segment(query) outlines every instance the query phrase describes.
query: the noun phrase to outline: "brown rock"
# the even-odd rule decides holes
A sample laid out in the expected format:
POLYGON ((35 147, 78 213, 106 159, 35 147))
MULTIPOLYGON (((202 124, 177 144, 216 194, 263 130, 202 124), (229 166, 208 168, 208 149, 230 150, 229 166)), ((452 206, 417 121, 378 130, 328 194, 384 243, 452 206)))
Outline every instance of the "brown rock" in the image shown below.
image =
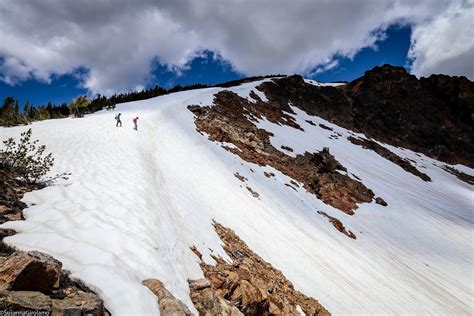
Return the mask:
POLYGON ((328 218, 329 222, 339 231, 349 237, 353 239, 356 239, 356 235, 350 231, 346 230, 345 226, 344 226, 340 220, 334 217, 329 215, 325 212, 321 211, 316 212, 319 214, 320 214, 325 217, 328 218))
POLYGON ((270 172, 264 172, 264 175, 268 178, 273 177, 276 175, 274 173, 270 172))
MULTIPOLYGON (((264 116, 271 122, 287 125, 301 130, 301 128, 288 113, 293 113, 289 105, 279 107, 270 102, 261 102, 258 106, 230 91, 221 91, 215 95, 213 107, 204 107, 198 112, 194 106, 190 109, 197 115, 195 122, 197 130, 207 134, 210 140, 221 142, 228 142, 234 144, 234 148, 225 147, 225 149, 239 156, 244 160, 263 166, 268 165, 278 170, 289 177, 301 183, 306 190, 314 194, 324 202, 342 210, 348 214, 353 214, 359 203, 370 202, 373 196, 373 192, 361 183, 340 172, 346 170, 327 149, 317 153, 305 153, 292 157, 274 147, 270 141, 271 133, 256 126, 251 116, 259 118, 264 116)), ((247 185, 247 189, 254 197, 258 198, 259 194, 247 185)), ((293 151, 291 147, 281 146, 288 151, 293 151)), ((267 177, 272 176, 268 172, 267 177)))
POLYGON ((247 181, 247 178, 246 178, 238 173, 239 172, 235 172, 234 175, 235 177, 239 179, 239 180, 243 182, 247 181))
POLYGON ((52 311, 51 315, 55 316, 72 315, 89 315, 100 316, 104 315, 104 309, 103 302, 96 294, 92 293, 87 293, 79 291, 72 294, 61 300, 56 299, 52 300, 52 311))
POLYGON ((383 206, 387 206, 388 205, 383 198, 379 197, 378 196, 375 200, 376 203, 379 204, 383 206))
POLYGON ((0 240, 3 240, 3 238, 14 235, 17 232, 13 229, 0 228, 0 240))
POLYGON ((251 193, 253 197, 257 198, 259 197, 259 193, 253 190, 251 187, 247 186, 246 185, 247 190, 251 193))
POLYGON ((205 288, 207 288, 211 286, 211 282, 207 279, 203 278, 202 279, 192 280, 189 281, 189 285, 190 289, 195 290, 201 290, 205 288))
POLYGON ((196 253, 196 257, 197 255, 199 259, 202 260, 202 254, 197 248, 194 244, 191 248, 190 246, 191 252, 192 250, 195 255, 196 253))
POLYGON ((353 144, 361 146, 366 149, 372 150, 382 157, 396 164, 402 168, 406 171, 418 177, 424 181, 431 181, 430 177, 424 173, 420 171, 415 167, 406 159, 400 157, 386 148, 371 140, 366 139, 362 138, 356 138, 351 136, 347 138, 353 144))
POLYGON ((38 291, 46 293, 59 286, 62 264, 52 257, 37 251, 29 252, 15 252, 8 257, 2 264, 0 268, 0 290, 31 291, 38 291))
POLYGON ((463 181, 468 184, 473 185, 474 185, 474 176, 472 176, 454 168, 447 165, 446 165, 442 167, 443 169, 444 170, 456 176, 459 180, 463 181))
POLYGON ((160 315, 164 316, 168 315, 171 316, 191 315, 190 311, 184 303, 174 297, 165 287, 162 282, 156 279, 147 279, 141 283, 146 286, 154 293, 157 298, 160 310, 160 315))
POLYGON ((206 278, 189 282, 191 298, 200 315, 299 315, 296 309, 297 304, 309 315, 325 315, 329 314, 317 301, 295 290, 293 286, 280 271, 274 268, 250 250, 246 244, 231 230, 224 227, 218 223, 214 223, 216 231, 224 244, 224 249, 230 258, 235 258, 233 262, 218 261, 216 265, 209 265, 204 262, 200 264, 206 278))
POLYGON ((14 291, 0 290, 0 311, 51 311, 51 299, 47 296, 39 292, 25 291, 14 291))

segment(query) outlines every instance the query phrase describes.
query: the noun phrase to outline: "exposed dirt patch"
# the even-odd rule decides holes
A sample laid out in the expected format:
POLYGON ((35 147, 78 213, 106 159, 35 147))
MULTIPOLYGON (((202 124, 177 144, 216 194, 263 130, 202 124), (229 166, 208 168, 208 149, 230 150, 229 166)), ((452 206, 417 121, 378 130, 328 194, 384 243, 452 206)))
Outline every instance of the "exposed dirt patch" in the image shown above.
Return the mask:
POLYGON ((327 213, 322 211, 318 211, 318 214, 320 214, 328 219, 331 224, 340 232, 349 237, 349 238, 356 239, 356 235, 350 231, 346 230, 345 226, 344 226, 340 220, 327 214, 327 213))
POLYGON ((351 136, 347 138, 350 142, 356 145, 362 146, 363 148, 372 150, 379 155, 392 162, 396 164, 406 171, 418 177, 424 181, 431 181, 430 177, 413 166, 408 159, 404 159, 400 157, 386 148, 371 140, 364 139, 360 138, 356 138, 351 136))
POLYGON ((204 273, 205 279, 190 281, 191 298, 200 315, 300 315, 296 308, 298 304, 307 315, 328 315, 329 313, 318 301, 297 291, 289 280, 278 270, 257 255, 231 230, 217 223, 213 223, 216 231, 224 244, 224 248, 227 254, 232 258, 232 262, 227 263, 219 257, 214 257, 217 262, 216 266, 201 263, 201 267, 204 273))
MULTIPOLYGON (((272 134, 262 129, 257 128, 255 124, 249 117, 265 118, 276 123, 289 125, 298 128, 292 117, 270 103, 258 102, 254 104, 229 91, 222 91, 215 95, 214 106, 210 107, 201 107, 197 105, 187 106, 196 115, 195 122, 198 131, 207 133, 210 140, 235 144, 236 148, 224 148, 245 160, 263 166, 271 166, 284 174, 301 183, 307 191, 313 193, 324 202, 352 215, 358 203, 370 202, 374 196, 372 191, 361 183, 340 172, 347 170, 326 149, 320 152, 299 154, 295 157, 288 156, 271 145, 270 138, 272 134)), ((292 111, 287 104, 285 111, 292 111)))

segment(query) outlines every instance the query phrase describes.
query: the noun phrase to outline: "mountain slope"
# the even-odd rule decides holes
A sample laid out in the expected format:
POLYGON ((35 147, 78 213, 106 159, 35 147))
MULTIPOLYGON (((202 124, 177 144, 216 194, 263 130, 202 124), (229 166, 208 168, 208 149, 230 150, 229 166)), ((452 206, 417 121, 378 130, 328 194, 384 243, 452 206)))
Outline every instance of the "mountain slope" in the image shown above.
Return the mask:
MULTIPOLYGON (((278 122, 282 117, 271 118, 272 113, 259 117, 248 112, 273 98, 266 88, 273 80, 267 79, 230 88, 215 88, 187 91, 117 106, 116 111, 122 113, 124 128, 115 128, 113 113, 104 111, 79 119, 67 119, 37 122, 32 125, 33 135, 55 153, 56 161, 53 172, 72 171, 72 178, 67 182, 26 194, 24 200, 30 207, 25 211, 26 221, 8 222, 1 226, 16 229, 19 233, 4 240, 8 243, 26 250, 34 249, 46 252, 61 260, 66 268, 97 291, 113 314, 155 314, 159 311, 154 296, 141 282, 146 279, 155 278, 161 280, 170 292, 196 312, 189 295, 188 279, 203 278, 199 257, 189 248, 195 246, 206 263, 214 264, 217 256, 230 261, 213 226, 213 220, 231 229, 256 253, 283 273, 300 292, 316 299, 332 313, 470 313, 474 307, 472 282, 473 262, 472 187, 444 169, 445 164, 418 153, 384 144, 377 143, 402 159, 408 159, 417 170, 426 174, 432 181, 425 181, 375 152, 352 143, 349 136, 365 139, 364 135, 352 132, 319 117, 308 114, 292 103, 284 114, 301 128, 278 122), (224 90, 235 92, 233 96, 257 128, 267 131, 268 142, 262 153, 271 146, 290 158, 299 154, 323 152, 324 146, 343 168, 334 171, 366 186, 375 195, 366 201, 357 201, 352 216, 328 200, 324 201, 284 169, 247 160, 239 153, 246 143, 239 139, 239 125, 228 124, 236 134, 223 143, 197 126, 198 115, 188 109, 189 105, 212 108, 215 95, 224 90), (320 211, 339 220, 357 239, 350 238, 336 229, 320 211), (138 131, 132 130, 131 118, 140 116, 138 131), (375 197, 382 197, 387 206, 375 203, 375 197)), ((26 127, 1 129, 2 138, 17 135, 26 127)), ((454 164, 456 169, 474 176, 474 169, 454 164)))

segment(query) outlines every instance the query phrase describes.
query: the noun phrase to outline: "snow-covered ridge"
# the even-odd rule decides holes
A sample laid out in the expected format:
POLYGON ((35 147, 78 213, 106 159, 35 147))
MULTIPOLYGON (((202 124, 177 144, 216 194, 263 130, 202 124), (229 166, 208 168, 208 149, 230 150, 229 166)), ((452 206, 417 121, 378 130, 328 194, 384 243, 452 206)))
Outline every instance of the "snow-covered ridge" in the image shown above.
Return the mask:
MULTIPOLYGON (((195 245, 208 263, 213 263, 212 254, 228 258, 212 225, 213 219, 234 230, 251 249, 282 272, 302 292, 319 300, 332 313, 471 313, 474 307, 472 279, 474 254, 472 243, 473 230, 472 211, 473 188, 442 169, 440 162, 414 152, 384 145, 399 156, 412 159, 434 181, 424 182, 373 152, 352 144, 345 138, 353 133, 295 108, 294 118, 305 132, 286 126, 281 126, 262 119, 257 125, 273 134, 271 141, 276 148, 286 145, 294 149, 293 155, 328 147, 338 160, 387 202, 387 208, 373 203, 361 205, 354 216, 349 216, 325 204, 300 187, 296 191, 285 185, 292 180, 275 169, 245 162, 195 131, 194 116, 186 107, 191 104, 212 105, 213 97, 222 87, 181 92, 142 101, 117 105, 116 112, 122 112, 124 128, 115 128, 114 113, 104 111, 79 119, 53 120, 33 123, 33 136, 55 154, 56 162, 53 172, 73 172, 70 181, 27 194, 23 200, 31 206, 25 211, 26 221, 9 222, 1 226, 16 229, 19 233, 4 240, 24 250, 40 250, 51 254, 63 262, 65 268, 92 286, 104 298, 107 308, 114 314, 158 314, 158 307, 153 294, 140 283, 147 278, 159 278, 172 293, 196 313, 190 300, 187 280, 203 277, 198 258, 188 247, 195 245), (323 211, 342 220, 349 229, 357 234, 357 240, 353 240, 338 232, 317 210, 323 211), (247 184, 260 195, 255 199, 233 174, 237 172, 247 179, 247 184), (319 123, 329 126, 343 136, 330 138, 334 132, 320 128, 319 123), (138 132, 133 130, 131 118, 140 116, 138 132), (263 171, 274 173, 275 177, 267 178, 263 171)), ((227 89, 253 102, 251 90, 265 101, 266 97, 256 88, 262 80, 227 89)), ((18 136, 26 127, 0 129, 2 138, 18 136)), ((474 170, 462 166, 462 171, 474 175, 474 170)))

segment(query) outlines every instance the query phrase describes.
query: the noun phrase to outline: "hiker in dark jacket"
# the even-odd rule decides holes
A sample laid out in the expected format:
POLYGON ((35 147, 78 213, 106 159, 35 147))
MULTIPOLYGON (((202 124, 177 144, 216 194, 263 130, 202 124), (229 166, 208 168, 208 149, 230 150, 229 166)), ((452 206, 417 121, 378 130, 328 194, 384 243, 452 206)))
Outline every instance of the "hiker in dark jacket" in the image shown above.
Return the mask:
POLYGON ((117 120, 116 125, 117 128, 120 124, 120 127, 122 127, 121 117, 121 113, 119 113, 115 116, 116 122, 117 120))
POLYGON ((133 120, 134 126, 134 130, 137 130, 137 127, 138 117, 135 117, 133 120))

